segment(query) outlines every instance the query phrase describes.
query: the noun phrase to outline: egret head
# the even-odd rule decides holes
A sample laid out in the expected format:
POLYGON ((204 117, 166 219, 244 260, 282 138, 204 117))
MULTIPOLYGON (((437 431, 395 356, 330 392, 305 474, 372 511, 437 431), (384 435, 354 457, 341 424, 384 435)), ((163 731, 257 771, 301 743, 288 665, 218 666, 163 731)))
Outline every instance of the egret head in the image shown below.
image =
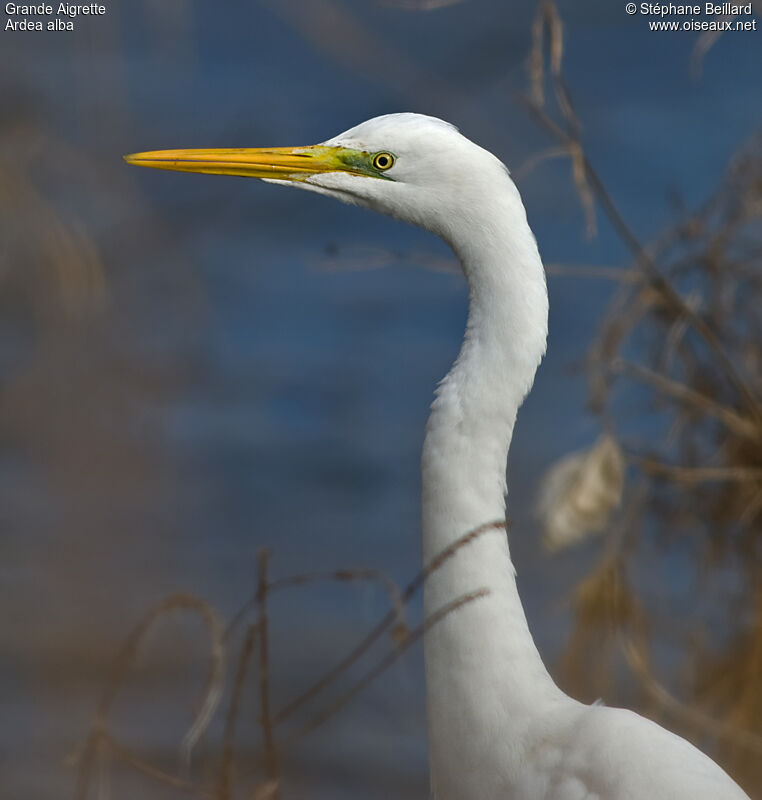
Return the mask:
POLYGON ((126 156, 127 162, 136 165, 181 171, 254 177, 270 182, 295 186, 334 197, 344 202, 365 206, 421 226, 447 238, 454 221, 485 201, 485 189, 497 181, 512 185, 506 169, 498 159, 460 134, 453 125, 432 117, 410 113, 399 113, 374 118, 318 145, 300 147, 154 151, 126 156))

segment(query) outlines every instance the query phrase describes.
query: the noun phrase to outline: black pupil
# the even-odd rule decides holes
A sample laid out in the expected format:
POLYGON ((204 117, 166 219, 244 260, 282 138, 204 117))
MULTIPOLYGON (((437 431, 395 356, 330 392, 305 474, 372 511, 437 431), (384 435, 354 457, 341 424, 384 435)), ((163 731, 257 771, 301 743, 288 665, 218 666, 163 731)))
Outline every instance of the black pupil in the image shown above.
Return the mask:
POLYGON ((385 155, 381 155, 376 158, 376 163, 378 167, 383 169, 389 166, 389 157, 385 155))

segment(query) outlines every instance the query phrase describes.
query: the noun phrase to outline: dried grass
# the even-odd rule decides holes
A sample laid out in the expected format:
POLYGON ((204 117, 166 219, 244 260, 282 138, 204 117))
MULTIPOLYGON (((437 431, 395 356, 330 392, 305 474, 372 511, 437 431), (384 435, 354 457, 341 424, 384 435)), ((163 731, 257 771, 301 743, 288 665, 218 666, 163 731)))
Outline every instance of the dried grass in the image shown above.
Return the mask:
MULTIPOLYGON (((608 435, 615 436, 628 463, 630 503, 611 526, 599 564, 581 580, 572 599, 574 627, 562 660, 562 673, 570 691, 615 701, 629 689, 613 685, 621 655, 643 697, 641 709, 670 719, 673 728, 709 747, 750 793, 762 784, 762 619, 759 588, 762 571, 762 314, 762 136, 756 136, 735 155, 722 182, 704 205, 692 213, 683 213, 654 241, 644 246, 621 214, 584 148, 577 119, 565 100, 551 110, 541 89, 546 42, 539 32, 549 27, 550 85, 561 85, 562 27, 554 4, 545 2, 538 11, 529 73, 530 93, 520 101, 573 163, 573 182, 588 223, 596 205, 633 256, 615 273, 623 276, 587 357, 591 403, 608 435), (704 631, 702 616, 673 608, 655 613, 659 591, 643 579, 652 558, 666 552, 693 576, 690 592, 710 598, 722 630, 704 631), (656 674, 648 653, 667 641, 679 651, 679 663, 667 682, 678 689, 670 691, 656 674), (636 409, 621 400, 632 395, 644 399, 636 409)), ((694 65, 714 42, 701 37, 694 52, 694 65)))
POLYGON ((190 594, 169 597, 147 613, 127 638, 115 660, 87 738, 80 753, 72 759, 78 764, 77 799, 84 800, 92 796, 102 800, 110 795, 112 763, 117 762, 150 780, 194 797, 224 800, 240 795, 277 800, 280 795, 282 779, 280 764, 287 749, 334 717, 430 629, 450 613, 489 594, 484 587, 464 595, 437 610, 412 629, 403 621, 404 608, 432 573, 477 538, 490 532, 505 530, 505 522, 495 520, 470 531, 439 554, 403 589, 377 571, 346 569, 318 576, 320 580, 358 582, 381 579, 393 600, 391 610, 368 635, 330 670, 279 712, 272 709, 270 697, 271 664, 268 601, 273 592, 317 581, 316 574, 305 574, 269 581, 269 552, 259 551, 255 601, 244 604, 225 629, 211 605, 190 594), (122 744, 112 731, 108 718, 115 700, 128 681, 129 669, 147 632, 167 616, 179 610, 192 612, 201 618, 210 632, 210 676, 202 696, 201 708, 182 745, 176 773, 166 772, 122 744), (247 625, 245 636, 235 656, 231 691, 216 766, 213 746, 208 748, 207 764, 192 770, 191 752, 217 711, 225 680, 225 662, 232 657, 232 632, 254 612, 257 618, 247 625), (328 701, 301 726, 278 737, 279 726, 349 671, 384 634, 389 634, 391 648, 333 700, 328 701), (236 756, 244 691, 256 657, 257 665, 256 681, 259 699, 257 723, 261 730, 262 749, 239 769, 236 756))

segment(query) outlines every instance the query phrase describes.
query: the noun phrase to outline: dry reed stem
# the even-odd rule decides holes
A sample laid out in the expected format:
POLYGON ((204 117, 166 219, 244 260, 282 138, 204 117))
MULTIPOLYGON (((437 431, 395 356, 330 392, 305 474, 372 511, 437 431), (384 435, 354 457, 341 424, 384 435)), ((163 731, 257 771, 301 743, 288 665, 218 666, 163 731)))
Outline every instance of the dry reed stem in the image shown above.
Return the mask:
POLYGON ((519 94, 518 99, 529 111, 532 116, 553 136, 576 153, 581 161, 581 172, 595 197, 622 241, 630 250, 638 265, 647 277, 650 286, 658 292, 677 316, 686 319, 713 351, 721 367, 742 398, 757 424, 762 424, 762 405, 728 354, 713 328, 689 306, 667 277, 660 272, 652 257, 640 242, 622 216, 607 189, 579 143, 560 127, 544 110, 531 99, 519 94))
POLYGON ((219 800, 229 800, 232 796, 232 774, 234 762, 235 733, 245 682, 254 648, 258 635, 258 624, 254 623, 248 626, 245 638, 240 651, 223 735, 222 754, 217 793, 219 800))
POLYGON ((622 564, 620 539, 620 547, 605 553, 596 566, 575 587, 572 602, 575 614, 575 624, 561 660, 561 672, 578 688, 584 687, 585 691, 596 696, 608 694, 615 671, 614 660, 616 638, 623 629, 632 629, 641 641, 645 641, 647 628, 645 611, 636 594, 626 579, 622 564), (588 653, 595 653, 595 660, 589 664, 585 660, 588 653))
POLYGON ((731 740, 734 744, 762 755, 762 737, 741 728, 730 722, 719 722, 700 711, 687 705, 674 697, 661 682, 655 678, 646 658, 629 637, 621 636, 620 643, 627 663, 645 691, 662 707, 685 724, 692 726, 715 739, 731 740))
MULTIPOLYGON (((459 608, 488 594, 488 589, 478 589, 447 604, 412 629, 397 630, 393 647, 332 703, 321 710, 299 729, 277 742, 274 728, 317 694, 360 658, 381 635, 398 624, 405 606, 430 575, 456 554, 459 550, 487 532, 506 529, 505 521, 493 521, 468 532, 442 551, 401 591, 390 578, 375 570, 347 570, 299 575, 270 582, 268 578, 269 552, 263 549, 258 555, 256 602, 257 620, 249 627, 239 654, 223 733, 221 762, 215 789, 158 768, 118 742, 108 730, 108 714, 125 680, 127 671, 144 636, 159 618, 178 609, 191 610, 200 615, 210 629, 212 667, 202 706, 185 740, 191 735, 193 744, 207 727, 221 695, 225 645, 233 629, 233 623, 224 631, 210 605, 190 594, 173 595, 148 612, 128 636, 117 657, 109 680, 97 708, 95 720, 81 755, 76 797, 86 800, 90 786, 93 761, 98 765, 98 799, 104 800, 110 776, 109 761, 112 757, 152 780, 198 797, 228 800, 234 796, 233 777, 235 737, 245 683, 255 645, 259 656, 258 684, 260 705, 259 723, 263 736, 263 753, 251 763, 247 775, 264 768, 267 780, 254 788, 250 797, 277 799, 280 789, 279 755, 282 750, 332 718, 434 625, 459 608), (266 597, 274 589, 282 590, 327 577, 340 581, 370 579, 387 587, 394 607, 363 641, 342 661, 278 714, 272 714, 270 701, 269 620, 266 597)), ((239 609, 234 619, 235 624, 244 617, 239 609)), ((247 613, 250 609, 248 603, 241 608, 247 613)))
POLYGON ((377 584, 384 589, 397 617, 396 625, 405 626, 405 615, 404 602, 399 588, 395 582, 381 570, 366 568, 350 568, 326 572, 308 573, 275 580, 269 586, 269 593, 307 584, 309 583, 330 581, 337 582, 347 582, 364 581, 377 584))
POLYGON ((287 746, 299 740, 333 717, 390 666, 413 644, 423 637, 425 633, 451 613, 474 601, 489 595, 489 589, 482 588, 466 594, 448 603, 425 619, 423 623, 411 630, 404 640, 399 641, 394 649, 383 657, 360 679, 337 699, 298 730, 288 736, 280 745, 287 746))
MULTIPOLYGON (((365 568, 347 568, 325 572, 305 573, 278 579, 268 585, 268 594, 317 582, 329 582, 350 583, 362 581, 377 584, 385 590, 392 606, 398 617, 398 622, 404 626, 404 604, 397 586, 395 582, 380 570, 365 568)), ((256 592, 234 615, 225 632, 226 637, 231 636, 235 629, 250 611, 257 606, 258 600, 256 592)))
POLYGON ((277 798, 279 790, 279 781, 268 781, 254 788, 250 796, 250 800, 274 800, 277 798))
POLYGON ((597 232, 597 224, 594 199, 587 175, 587 164, 579 139, 581 127, 570 98, 562 72, 563 49, 563 24, 555 2, 551 0, 544 0, 540 3, 532 28, 532 46, 529 59, 530 91, 533 105, 539 109, 546 108, 544 88, 545 35, 547 31, 551 83, 556 101, 566 128, 566 133, 559 128, 561 149, 569 157, 572 167, 572 176, 585 216, 587 238, 594 238, 597 232))
MULTIPOLYGON (((281 709, 274 717, 274 724, 279 724, 312 699, 362 657, 379 638, 393 626, 397 618, 393 609, 341 660, 303 693, 281 709)), ((461 537, 441 553, 410 582, 400 594, 401 603, 406 604, 412 598, 430 574, 454 555, 459 549, 485 533, 506 528, 506 522, 494 521, 480 526, 461 537)))
MULTIPOLYGON (((182 760, 187 764, 193 747, 208 726, 221 697, 224 670, 225 652, 222 627, 214 610, 208 603, 191 594, 177 594, 167 598, 148 612, 129 634, 115 660, 109 680, 97 706, 95 716, 80 764, 77 794, 82 800, 86 797, 93 757, 106 736, 108 717, 139 647, 147 633, 159 619, 177 610, 193 611, 207 625, 210 638, 210 676, 204 692, 199 712, 183 740, 181 751, 182 760)), ((114 750, 114 738, 108 735, 109 749, 114 750)))
POLYGON ((565 147, 550 147, 529 157, 521 165, 516 168, 511 170, 511 174, 514 180, 519 183, 526 178, 539 166, 547 161, 568 156, 568 149, 565 147))
POLYGON ((745 482, 762 483, 762 469, 753 469, 745 467, 695 467, 665 463, 653 458, 627 452, 627 457, 636 463, 648 473, 671 478, 680 483, 693 484, 707 482, 745 482))
POLYGON ((614 372, 627 374, 651 386, 663 394, 690 405, 696 409, 716 418, 737 434, 756 442, 760 441, 761 428, 751 420, 739 414, 731 408, 718 402, 693 388, 658 373, 641 364, 632 363, 617 357, 610 362, 610 369, 614 372))
MULTIPOLYGON (((192 781, 169 773, 154 766, 117 741, 106 731, 97 732, 98 746, 104 747, 111 756, 130 767, 139 773, 161 784, 205 800, 218 800, 211 790, 198 785, 192 781)), ((86 798, 88 788, 87 784, 81 797, 86 798)))

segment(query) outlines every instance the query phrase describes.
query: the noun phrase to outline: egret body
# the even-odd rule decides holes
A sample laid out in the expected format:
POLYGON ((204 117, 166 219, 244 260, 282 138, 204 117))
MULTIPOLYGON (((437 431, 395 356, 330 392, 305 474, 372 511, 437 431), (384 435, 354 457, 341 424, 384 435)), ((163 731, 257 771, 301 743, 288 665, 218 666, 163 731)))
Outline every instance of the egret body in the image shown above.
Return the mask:
MULTIPOLYGON (((486 523, 505 519, 506 461, 517 412, 531 386, 546 347, 548 306, 544 269, 520 196, 503 163, 443 121, 416 114, 392 114, 368 121, 318 146, 292 148, 156 151, 126 157, 130 163, 164 169, 249 176, 311 190, 385 213, 429 230, 446 241, 459 259, 471 293, 464 344, 452 368, 438 387, 427 426, 422 458, 422 515, 424 562, 428 562, 466 533, 486 523)), ((562 692, 548 674, 532 638, 520 600, 505 532, 496 528, 462 547, 426 580, 424 602, 427 615, 476 590, 486 587, 488 594, 456 609, 428 632, 424 642, 432 795, 437 800, 747 800, 747 795, 712 760, 683 739, 631 711, 579 703, 562 692)))

